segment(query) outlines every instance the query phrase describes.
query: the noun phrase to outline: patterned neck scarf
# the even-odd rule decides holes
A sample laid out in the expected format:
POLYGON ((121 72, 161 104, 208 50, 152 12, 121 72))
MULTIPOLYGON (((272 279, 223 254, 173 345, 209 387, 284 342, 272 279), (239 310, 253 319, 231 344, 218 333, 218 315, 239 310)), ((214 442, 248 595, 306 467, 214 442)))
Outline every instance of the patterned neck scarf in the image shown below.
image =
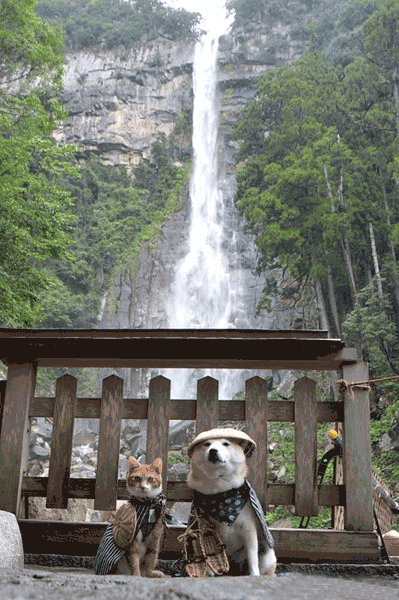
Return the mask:
POLYGON ((167 499, 163 493, 162 493, 155 497, 155 498, 141 499, 131 495, 128 502, 135 508, 137 521, 136 524, 136 535, 141 529, 144 540, 152 530, 165 508, 167 499))
MULTIPOLYGON (((162 518, 166 503, 166 497, 162 493, 155 498, 142 500, 131 496, 129 500, 136 512, 136 524, 134 536, 129 547, 130 548, 139 530, 143 532, 143 540, 147 537, 152 530, 159 518, 162 518)), ((115 542, 113 538, 113 525, 111 523, 107 525, 98 549, 94 564, 96 574, 103 575, 109 573, 115 569, 119 561, 128 549, 119 547, 115 542)))
POLYGON ((192 502, 199 516, 205 515, 213 518, 219 522, 224 523, 231 526, 235 521, 244 507, 249 498, 249 492, 247 487, 244 483, 241 487, 232 489, 225 492, 209 495, 203 494, 197 491, 193 491, 192 496, 192 502))

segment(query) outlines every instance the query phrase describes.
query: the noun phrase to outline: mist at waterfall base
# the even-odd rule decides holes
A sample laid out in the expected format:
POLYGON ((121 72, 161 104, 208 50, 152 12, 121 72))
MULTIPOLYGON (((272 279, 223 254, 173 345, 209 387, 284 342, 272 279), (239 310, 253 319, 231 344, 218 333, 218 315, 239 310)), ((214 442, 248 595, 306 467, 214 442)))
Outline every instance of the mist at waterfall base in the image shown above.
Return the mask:
MULTIPOLYGON (((193 72, 194 105, 193 110, 193 166, 190 184, 190 227, 186 255, 176 264, 171 299, 167 307, 168 327, 188 329, 199 328, 224 329, 248 326, 243 298, 243 285, 236 268, 233 276, 230 263, 237 250, 233 232, 225 226, 225 208, 222 190, 224 175, 218 164, 218 129, 217 66, 219 37, 230 30, 234 15, 225 8, 225 0, 214 0, 212 5, 192 0, 174 1, 173 6, 201 12, 203 18, 199 26, 203 33, 196 45, 193 72)), ((242 387, 243 372, 239 371, 209 369, 193 371, 174 369, 162 371, 164 375, 171 379, 172 397, 183 399, 196 397, 196 381, 207 374, 219 380, 219 398, 224 399, 232 398, 242 387)))

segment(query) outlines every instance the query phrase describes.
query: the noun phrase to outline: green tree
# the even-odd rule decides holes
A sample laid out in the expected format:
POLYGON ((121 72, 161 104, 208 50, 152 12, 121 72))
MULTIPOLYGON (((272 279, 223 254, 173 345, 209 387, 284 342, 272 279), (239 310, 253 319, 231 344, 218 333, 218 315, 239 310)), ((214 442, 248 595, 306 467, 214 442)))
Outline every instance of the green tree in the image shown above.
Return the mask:
POLYGON ((245 117, 236 129, 236 137, 241 140, 240 158, 244 159, 238 170, 237 203, 256 237, 260 253, 259 269, 267 274, 267 283, 260 306, 266 306, 274 289, 288 306, 303 301, 310 289, 317 298, 322 326, 340 332, 340 322, 358 302, 359 290, 366 285, 379 257, 384 269, 387 257, 384 236, 390 235, 397 215, 390 212, 390 221, 386 217, 386 208, 392 196, 393 188, 388 166, 393 157, 394 123, 387 78, 361 57, 343 70, 324 60, 319 53, 308 52, 290 68, 278 69, 259 79, 257 100, 249 106, 245 117))
POLYGON ((129 2, 122 0, 72 0, 68 2, 61 0, 39 0, 38 5, 38 13, 44 18, 55 24, 61 23, 65 32, 65 40, 67 45, 75 49, 93 46, 103 43, 106 47, 111 48, 123 45, 126 49, 144 38, 155 39, 160 33, 174 39, 191 38, 195 36, 195 27, 199 20, 198 15, 179 9, 173 9, 165 5, 159 0, 136 0, 129 2))
POLYGON ((35 15, 36 2, 32 0, 3 1, 0 5, 0 216, 0 285, 2 301, 0 305, 0 321, 4 326, 31 325, 35 322, 38 306, 38 295, 50 284, 51 276, 39 266, 49 257, 57 257, 66 254, 71 239, 68 231, 72 216, 68 210, 71 203, 70 196, 59 183, 62 173, 73 170, 70 159, 74 148, 58 147, 51 141, 50 136, 55 126, 64 116, 60 103, 53 98, 61 86, 63 42, 59 32, 35 15))

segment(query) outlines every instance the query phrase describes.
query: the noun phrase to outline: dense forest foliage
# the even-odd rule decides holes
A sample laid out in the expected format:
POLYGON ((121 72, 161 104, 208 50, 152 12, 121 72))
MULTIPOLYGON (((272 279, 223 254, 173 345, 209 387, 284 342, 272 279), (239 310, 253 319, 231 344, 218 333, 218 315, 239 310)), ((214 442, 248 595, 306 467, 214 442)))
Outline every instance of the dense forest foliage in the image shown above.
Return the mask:
POLYGON ((61 33, 35 15, 35 0, 13 1, 4 0, 0 5, 0 202, 1 209, 0 232, 0 287, 1 291, 0 320, 2 325, 23 325, 32 324, 36 318, 38 294, 48 286, 51 277, 42 267, 44 261, 50 257, 57 258, 67 255, 71 239, 70 228, 73 217, 69 210, 72 204, 71 196, 59 183, 59 173, 72 173, 71 156, 74 148, 58 147, 49 139, 55 126, 64 116, 61 105, 55 98, 61 85, 63 43, 61 33), (23 77, 23 93, 18 94, 12 93, 13 86, 17 85, 23 77), (40 88, 31 84, 39 74, 42 82, 40 88))
POLYGON ((135 43, 143 39, 150 40, 161 35, 173 40, 194 37, 195 26, 199 17, 182 9, 175 10, 165 5, 159 0, 133 0, 129 2, 121 0, 39 0, 37 10, 39 15, 56 25, 62 25, 65 33, 65 42, 68 47, 76 49, 102 44, 108 48, 123 46, 128 49, 135 43))
MULTIPOLYGON (((367 0, 337 0, 333 2, 326 0, 234 0, 230 3, 236 13, 234 27, 246 29, 260 23, 267 28, 272 29, 273 23, 280 22, 290 26, 290 40, 309 40, 314 50, 319 50, 331 63, 345 65, 361 54, 357 29, 377 8, 378 3, 367 0)), ((280 39, 279 44, 283 45, 289 42, 280 39)))
MULTIPOLYGON (((187 167, 173 166, 178 149, 178 139, 160 136, 151 149, 151 159, 142 163, 135 171, 135 183, 125 169, 103 165, 97 157, 78 165, 78 149, 72 145, 56 145, 51 136, 56 126, 61 124, 66 115, 58 99, 61 89, 64 43, 62 27, 52 25, 36 14, 37 2, 33 0, 20 0, 0 3, 0 229, 0 285, 2 300, 0 307, 0 326, 90 327, 95 324, 99 310, 101 296, 107 288, 114 268, 122 261, 138 252, 140 242, 153 236, 168 214, 179 208, 183 181, 188 177, 187 167), (36 84, 39 75, 41 86, 36 84)), ((84 1, 72 3, 56 2, 41 3, 65 8, 66 12, 91 7, 84 1)), ((104 2, 98 1, 89 5, 107 15, 107 23, 111 23, 111 17, 104 7, 104 2)), ((159 3, 149 0, 139 5, 155 11, 159 3)), ((176 132, 185 127, 183 115, 177 122, 176 132)), ((118 10, 123 3, 110 1, 106 3, 118 10)))
MULTIPOLYGON (((368 2, 353 3, 365 17, 352 36, 354 60, 348 62, 346 52, 341 63, 329 60, 314 44, 296 64, 275 69, 259 79, 257 100, 247 106, 245 117, 237 124, 235 134, 240 143, 237 198, 238 205, 256 239, 260 254, 259 270, 267 275, 267 283, 259 309, 268 307, 270 297, 279 297, 282 310, 297 307, 297 326, 309 327, 319 325, 362 351, 371 368, 371 377, 397 376, 399 372, 399 282, 398 259, 399 227, 399 100, 397 66, 399 62, 399 0, 383 0, 377 4, 368 2), (314 297, 317 301, 318 319, 306 306, 314 297)), ((398 383, 395 379, 377 384, 373 432, 374 440, 398 420, 399 406, 396 402, 398 383), (387 395, 389 407, 386 411, 377 405, 380 395, 387 395)), ((385 467, 399 473, 397 456, 385 456, 385 467)))

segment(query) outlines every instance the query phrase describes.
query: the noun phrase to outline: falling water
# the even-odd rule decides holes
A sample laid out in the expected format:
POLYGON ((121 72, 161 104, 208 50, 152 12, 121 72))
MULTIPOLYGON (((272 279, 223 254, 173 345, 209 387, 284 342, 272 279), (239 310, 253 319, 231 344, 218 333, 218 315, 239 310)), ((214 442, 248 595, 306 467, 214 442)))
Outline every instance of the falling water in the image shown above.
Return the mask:
MULTIPOLYGON (((215 0, 209 13, 204 12, 204 21, 200 24, 206 31, 197 43, 195 50, 193 77, 194 98, 193 117, 193 169, 190 184, 191 217, 187 254, 176 266, 172 298, 167 309, 169 328, 232 328, 243 324, 237 322, 237 316, 241 312, 239 305, 242 301, 236 281, 232 282, 228 253, 224 250, 228 246, 231 252, 232 239, 226 240, 225 211, 222 190, 222 177, 219 173, 217 156, 218 124, 217 73, 218 43, 220 36, 228 31, 233 17, 227 13, 224 0, 215 0)), ((172 379, 172 393, 174 398, 186 398, 195 396, 193 374, 186 371, 173 370, 165 374, 172 379)), ((209 374, 219 380, 219 397, 224 398, 232 397, 238 390, 235 375, 230 371, 209 370, 200 374, 209 374)))

